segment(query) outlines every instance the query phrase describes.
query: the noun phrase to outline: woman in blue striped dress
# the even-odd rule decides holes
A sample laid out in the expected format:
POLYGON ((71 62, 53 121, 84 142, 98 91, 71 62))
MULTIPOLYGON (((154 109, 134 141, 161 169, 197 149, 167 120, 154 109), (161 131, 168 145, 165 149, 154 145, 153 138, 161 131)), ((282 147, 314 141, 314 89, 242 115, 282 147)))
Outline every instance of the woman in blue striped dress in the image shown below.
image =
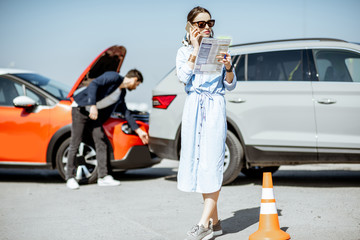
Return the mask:
POLYGON ((216 20, 211 20, 211 15, 209 11, 201 7, 196 7, 189 12, 187 19, 192 26, 184 41, 184 45, 178 50, 176 60, 177 75, 180 81, 185 84, 185 90, 188 94, 185 102, 182 120, 181 139, 181 154, 178 175, 178 189, 188 192, 197 192, 202 193, 204 200, 204 206, 202 215, 200 221, 188 233, 187 239, 208 239, 222 233, 217 211, 217 202, 222 184, 226 134, 227 128, 226 120, 225 99, 224 97, 225 89, 232 90, 236 87, 236 79, 231 62, 231 57, 229 53, 222 53, 222 56, 218 56, 218 61, 223 63, 224 66, 221 73, 209 75, 193 73, 195 60, 199 50, 200 40, 203 37, 212 37, 213 33, 212 28, 216 20), (210 218, 212 222, 210 225, 210 218))

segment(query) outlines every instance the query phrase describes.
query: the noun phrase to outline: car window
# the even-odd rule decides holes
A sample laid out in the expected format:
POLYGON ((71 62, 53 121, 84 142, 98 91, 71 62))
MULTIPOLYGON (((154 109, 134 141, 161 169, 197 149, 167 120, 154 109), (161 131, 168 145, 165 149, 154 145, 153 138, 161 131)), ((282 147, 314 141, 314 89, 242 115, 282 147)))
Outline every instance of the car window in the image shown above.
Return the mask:
POLYGON ((342 50, 332 50, 321 49, 317 50, 314 50, 314 54, 315 62, 318 74, 319 81, 325 81, 348 82, 360 82, 360 54, 348 51, 342 50))
POLYGON ((60 83, 54 80, 50 79, 38 74, 32 73, 23 73, 19 74, 14 74, 14 75, 27 81, 45 90, 54 96, 61 100, 61 99, 65 99, 69 92, 70 91, 70 87, 63 83, 60 83))
POLYGON ((20 95, 19 89, 21 89, 21 85, 8 79, 2 78, 0 78, 0 105, 5 106, 13 106, 13 99, 20 95))
POLYGON ((248 81, 303 81, 307 78, 305 76, 303 50, 291 50, 289 51, 280 51, 251 54, 248 55, 248 70, 247 68, 248 76, 248 81))
POLYGON ((238 81, 244 81, 245 79, 245 55, 237 55, 233 58, 232 62, 234 66, 235 70, 235 73, 238 81))
POLYGON ((30 89, 26 88, 25 93, 26 91, 26 96, 30 97, 32 99, 39 105, 47 105, 46 102, 46 101, 45 97, 42 96, 35 92, 30 89))

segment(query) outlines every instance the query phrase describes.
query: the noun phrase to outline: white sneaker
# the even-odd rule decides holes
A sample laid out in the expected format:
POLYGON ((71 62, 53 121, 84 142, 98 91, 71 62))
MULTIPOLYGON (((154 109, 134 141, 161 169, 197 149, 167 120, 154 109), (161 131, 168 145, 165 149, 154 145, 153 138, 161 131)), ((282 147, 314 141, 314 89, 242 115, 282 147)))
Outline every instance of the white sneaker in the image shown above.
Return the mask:
POLYGON ((97 184, 100 186, 116 186, 120 185, 120 181, 116 180, 115 181, 111 175, 106 175, 106 176, 102 178, 98 178, 97 184))
POLYGON ((67 180, 66 185, 68 188, 74 190, 79 189, 79 185, 77 181, 76 182, 75 178, 71 178, 67 180))

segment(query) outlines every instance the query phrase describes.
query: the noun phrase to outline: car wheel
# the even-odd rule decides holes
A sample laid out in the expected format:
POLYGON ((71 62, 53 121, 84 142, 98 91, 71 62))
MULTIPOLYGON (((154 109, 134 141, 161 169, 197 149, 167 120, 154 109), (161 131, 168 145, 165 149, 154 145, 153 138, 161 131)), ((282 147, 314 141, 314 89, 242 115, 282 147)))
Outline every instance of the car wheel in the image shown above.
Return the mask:
POLYGON ((243 164, 244 152, 239 140, 238 139, 232 132, 228 131, 227 134, 225 148, 225 157, 224 161, 223 178, 223 185, 229 184, 237 178, 241 170, 243 164))
MULTIPOLYGON (((93 146, 87 143, 81 142, 76 156, 75 163, 75 178, 81 183, 93 183, 97 181, 97 165, 96 152, 93 146)), ((56 157, 56 165, 59 172, 61 176, 65 179, 67 167, 68 158, 70 142, 70 138, 67 138, 60 146, 57 152, 56 157)))
POLYGON ((279 168, 279 166, 273 166, 269 167, 258 167, 244 168, 240 171, 248 177, 256 178, 260 178, 262 177, 264 172, 269 172, 273 173, 277 171, 279 168))

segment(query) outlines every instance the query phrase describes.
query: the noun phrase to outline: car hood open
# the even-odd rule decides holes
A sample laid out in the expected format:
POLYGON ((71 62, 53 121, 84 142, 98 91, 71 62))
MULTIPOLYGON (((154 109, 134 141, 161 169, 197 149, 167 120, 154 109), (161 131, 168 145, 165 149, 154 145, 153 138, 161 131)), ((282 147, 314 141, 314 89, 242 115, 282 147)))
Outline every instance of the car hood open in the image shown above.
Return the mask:
POLYGON ((126 48, 122 46, 115 45, 106 49, 97 57, 96 57, 80 76, 70 91, 67 97, 69 98, 72 97, 75 91, 80 88, 88 86, 91 82, 94 79, 102 74, 107 71, 114 71, 119 72, 122 64, 124 60, 126 53, 126 48))

